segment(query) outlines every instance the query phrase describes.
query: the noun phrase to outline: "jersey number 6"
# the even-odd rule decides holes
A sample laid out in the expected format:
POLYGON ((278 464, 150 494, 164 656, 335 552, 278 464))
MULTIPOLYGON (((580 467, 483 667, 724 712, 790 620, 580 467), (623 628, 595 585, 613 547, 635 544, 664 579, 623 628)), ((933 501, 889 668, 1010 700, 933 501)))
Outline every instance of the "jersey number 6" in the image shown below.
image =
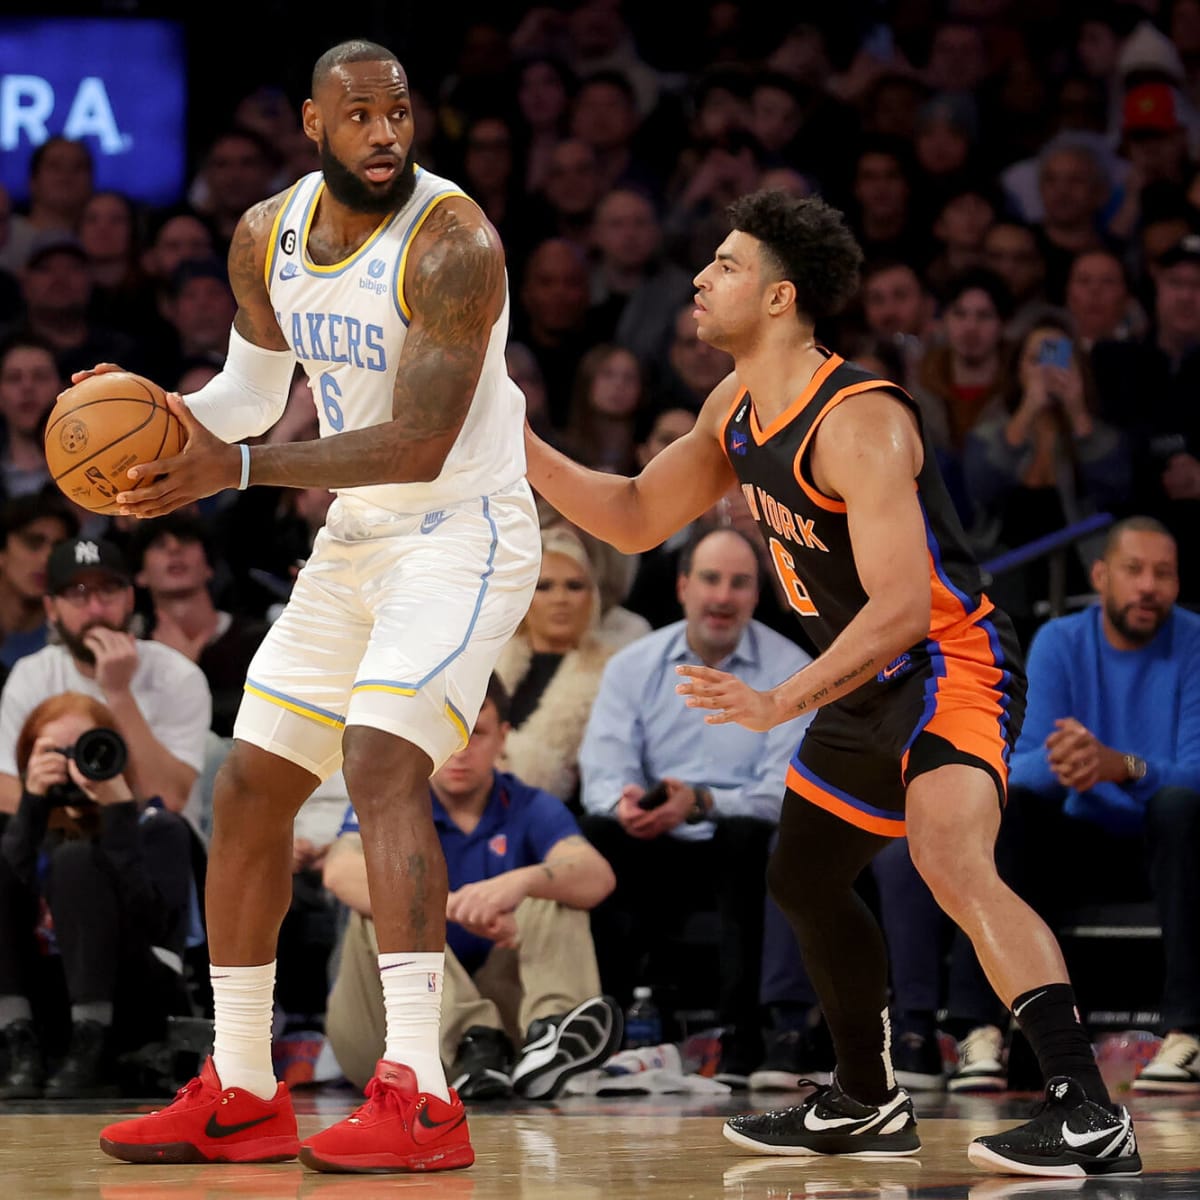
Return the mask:
POLYGON ((814 617, 819 615, 818 610, 811 598, 804 584, 796 572, 793 558, 778 539, 773 537, 767 540, 773 562, 789 604, 796 613, 804 617, 814 617))
POLYGON ((335 432, 340 432, 344 425, 344 415, 337 401, 341 393, 336 381, 331 374, 325 373, 320 376, 320 383, 321 403, 330 428, 335 432))

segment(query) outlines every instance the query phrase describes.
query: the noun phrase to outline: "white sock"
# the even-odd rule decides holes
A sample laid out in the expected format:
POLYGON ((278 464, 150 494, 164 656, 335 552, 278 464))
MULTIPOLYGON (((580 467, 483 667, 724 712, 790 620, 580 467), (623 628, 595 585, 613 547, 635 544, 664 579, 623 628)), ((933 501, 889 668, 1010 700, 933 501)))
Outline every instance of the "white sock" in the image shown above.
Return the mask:
POLYGON ((261 966, 235 967, 209 966, 213 991, 215 1023, 213 1061, 222 1085, 228 1088, 241 1088, 265 1100, 273 1099, 278 1089, 272 1065, 271 1043, 276 965, 274 960, 261 966))
POLYGON ((386 1060, 409 1066, 415 1072, 419 1089, 448 1101, 449 1093, 441 1060, 439 1039, 445 953, 414 953, 380 953, 378 960, 386 1014, 386 1060))

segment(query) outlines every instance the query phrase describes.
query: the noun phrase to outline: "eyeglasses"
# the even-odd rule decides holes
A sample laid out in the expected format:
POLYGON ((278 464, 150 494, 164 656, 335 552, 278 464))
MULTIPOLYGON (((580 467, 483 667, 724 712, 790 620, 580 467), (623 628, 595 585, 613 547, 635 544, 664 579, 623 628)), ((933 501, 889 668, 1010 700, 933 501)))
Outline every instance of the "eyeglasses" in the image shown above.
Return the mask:
POLYGON ((97 584, 80 584, 67 587, 57 593, 57 598, 72 607, 83 607, 93 595, 105 602, 111 602, 124 594, 128 585, 114 581, 97 584))

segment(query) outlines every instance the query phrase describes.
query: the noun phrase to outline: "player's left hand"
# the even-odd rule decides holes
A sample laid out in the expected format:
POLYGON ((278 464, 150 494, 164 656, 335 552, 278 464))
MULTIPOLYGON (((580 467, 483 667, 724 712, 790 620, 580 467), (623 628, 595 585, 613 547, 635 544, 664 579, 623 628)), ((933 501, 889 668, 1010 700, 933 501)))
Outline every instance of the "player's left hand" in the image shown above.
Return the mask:
POLYGON ((221 441, 194 418, 179 394, 170 392, 167 397, 168 406, 184 426, 187 438, 183 451, 174 457, 136 465, 127 472, 131 480, 149 479, 134 491, 118 493, 119 515, 149 518, 161 516, 222 490, 238 486, 241 473, 241 451, 235 446, 221 441))
POLYGON ((676 692, 686 697, 687 706, 712 710, 705 719, 708 724, 736 723, 756 732, 766 732, 778 724, 781 718, 774 700, 770 694, 755 690, 732 674, 704 666, 681 665, 676 667, 677 673, 685 677, 686 681, 677 685, 676 692))

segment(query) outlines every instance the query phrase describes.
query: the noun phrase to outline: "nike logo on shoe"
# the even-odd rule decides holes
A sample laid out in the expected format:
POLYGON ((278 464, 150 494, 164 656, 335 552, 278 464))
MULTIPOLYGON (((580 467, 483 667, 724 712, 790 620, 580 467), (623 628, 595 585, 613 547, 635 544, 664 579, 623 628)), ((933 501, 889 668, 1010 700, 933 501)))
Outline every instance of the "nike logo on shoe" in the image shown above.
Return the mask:
POLYGON ((267 1122, 271 1120, 274 1113, 247 1121, 228 1125, 223 1125, 218 1122, 215 1112, 210 1116, 205 1128, 205 1135, 211 1138, 218 1139, 231 1136, 267 1122))
POLYGON ((1062 1127, 1062 1136, 1067 1145, 1076 1150, 1090 1149, 1106 1139, 1111 1139, 1114 1143, 1101 1153, 1107 1154, 1119 1148, 1129 1131, 1129 1119, 1127 1114, 1119 1124, 1097 1131, 1090 1131, 1078 1134, 1071 1131, 1064 1120, 1062 1127))
POLYGON ((413 1141, 420 1145, 425 1145, 436 1140, 465 1122, 465 1113, 461 1111, 457 1112, 448 1120, 437 1122, 432 1119, 427 1105, 422 1103, 412 1130, 413 1141), (418 1130, 427 1132, 428 1136, 418 1130))

